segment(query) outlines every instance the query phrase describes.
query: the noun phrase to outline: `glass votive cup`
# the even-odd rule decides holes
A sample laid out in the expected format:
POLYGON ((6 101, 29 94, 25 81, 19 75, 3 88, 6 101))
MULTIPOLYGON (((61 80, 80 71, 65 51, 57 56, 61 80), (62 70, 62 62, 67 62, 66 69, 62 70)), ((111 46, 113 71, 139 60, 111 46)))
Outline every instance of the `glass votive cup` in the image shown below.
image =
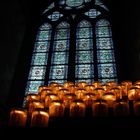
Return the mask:
POLYGON ((108 105, 106 101, 104 100, 97 100, 93 102, 92 107, 92 116, 95 117, 107 117, 108 115, 108 105))
POLYGON ((74 100, 70 105, 70 117, 84 117, 85 116, 86 106, 84 102, 82 101, 84 100, 78 99, 74 100))
POLYGON ((30 126, 33 127, 48 127, 49 121, 49 113, 46 111, 41 109, 37 109, 32 112, 32 113, 30 126))
POLYGON ((27 110, 22 108, 13 108, 10 112, 10 116, 8 124, 9 126, 20 127, 25 127, 27 122, 27 110))

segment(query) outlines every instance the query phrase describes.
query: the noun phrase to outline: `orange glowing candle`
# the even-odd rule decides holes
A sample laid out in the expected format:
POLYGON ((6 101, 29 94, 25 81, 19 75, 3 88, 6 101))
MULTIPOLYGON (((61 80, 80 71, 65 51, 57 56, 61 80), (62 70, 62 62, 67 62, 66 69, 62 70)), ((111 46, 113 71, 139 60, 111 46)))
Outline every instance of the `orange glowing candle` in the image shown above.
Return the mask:
POLYGON ((70 105, 70 117, 84 117, 85 115, 85 111, 86 107, 84 102, 81 100, 77 100, 73 101, 70 105))
POLYGON ((64 112, 65 108, 63 103, 61 102, 63 101, 58 101, 60 100, 56 101, 52 101, 49 107, 49 116, 52 117, 63 117, 64 116, 64 112))
POLYGON ((104 100, 97 100, 93 102, 92 107, 92 115, 95 117, 107 117, 108 115, 108 105, 106 101, 104 100))
POLYGON ((135 101, 134 102, 133 106, 134 108, 134 115, 136 116, 140 116, 140 99, 135 101))
POLYGON ((43 110, 37 110, 33 111, 31 118, 31 122, 30 126, 33 127, 48 127, 49 121, 49 113, 43 110))
POLYGON ((24 109, 12 109, 10 113, 9 126, 18 126, 22 127, 26 126, 27 118, 27 111, 24 109))
POLYGON ((114 115, 117 116, 128 116, 129 114, 129 105, 127 101, 119 100, 115 102, 113 106, 114 106, 114 115))

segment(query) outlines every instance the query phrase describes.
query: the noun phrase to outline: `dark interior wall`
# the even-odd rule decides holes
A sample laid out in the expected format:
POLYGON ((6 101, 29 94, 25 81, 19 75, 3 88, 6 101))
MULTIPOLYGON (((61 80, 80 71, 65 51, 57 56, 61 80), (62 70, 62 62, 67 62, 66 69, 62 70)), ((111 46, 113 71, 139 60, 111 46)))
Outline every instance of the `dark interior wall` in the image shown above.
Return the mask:
POLYGON ((18 0, 8 1, 9 0, 5 0, 0 2, 0 41, 0 65, 0 108, 1 106, 4 108, 6 104, 5 104, 8 98, 8 96, 10 88, 14 74, 18 58, 18 55, 20 51, 24 37, 24 36, 26 29, 26 19, 25 12, 22 6, 19 2, 18 0))
MULTIPOLYGON (((0 107, 6 107, 6 103, 9 95, 10 94, 10 90, 13 80, 15 76, 15 71, 20 53, 23 46, 24 38, 27 32, 28 28, 32 22, 33 16, 35 17, 37 13, 33 13, 37 10, 37 7, 41 5, 43 1, 39 1, 39 4, 34 2, 31 0, 14 0, 10 1, 6 0, 2 0, 0 6, 0 18, 1 16, 0 29, 1 30, 0 35, 1 44, 0 57, 0 107)), ((125 0, 104 0, 110 9, 112 20, 112 26, 113 34, 115 37, 114 43, 117 48, 117 61, 119 65, 119 69, 120 81, 125 80, 130 80, 135 81, 140 79, 140 15, 140 11, 139 4, 135 0, 131 3, 125 0)))

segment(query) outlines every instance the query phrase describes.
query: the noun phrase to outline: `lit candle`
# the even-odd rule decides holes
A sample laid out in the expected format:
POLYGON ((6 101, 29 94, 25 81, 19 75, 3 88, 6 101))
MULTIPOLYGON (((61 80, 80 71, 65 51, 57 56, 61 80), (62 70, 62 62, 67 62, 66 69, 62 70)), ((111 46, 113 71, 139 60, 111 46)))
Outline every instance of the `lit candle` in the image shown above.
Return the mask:
POLYGON ((104 93, 105 92, 103 88, 99 87, 101 88, 96 88, 95 87, 94 92, 96 96, 96 98, 97 100, 102 98, 102 96, 104 93))
POLYGON ((86 92, 86 90, 82 88, 78 88, 80 89, 75 90, 75 94, 77 97, 77 99, 83 99, 83 97, 86 92))
POLYGON ((44 102, 38 101, 39 100, 30 102, 29 107, 29 112, 28 110, 29 116, 30 116, 34 110, 38 108, 38 109, 41 108, 39 109, 44 109, 44 102))
POLYGON ((65 108, 63 103, 62 102, 58 100, 59 101, 52 101, 49 107, 49 116, 52 117, 63 117, 64 116, 64 112, 65 108))
POLYGON ((18 126, 22 127, 26 126, 27 118, 27 111, 24 109, 12 109, 10 113, 9 126, 18 126))
POLYGON ((96 81, 92 82, 92 85, 96 88, 100 88, 102 85, 103 84, 99 81, 96 81))
POLYGON ((105 92, 102 96, 102 100, 106 100, 108 104, 109 107, 112 107, 114 101, 116 101, 116 97, 115 93, 111 92, 105 92))
POLYGON ((96 94, 94 93, 86 93, 83 98, 83 100, 87 108, 92 107, 93 101, 97 100, 96 99, 96 94))
POLYGON ((66 94, 64 96, 64 101, 63 99, 64 102, 65 108, 70 108, 70 104, 76 99, 76 95, 71 93, 66 94))
POLYGON ((87 92, 88 93, 93 93, 94 91, 94 86, 92 85, 87 85, 86 84, 85 89, 87 92))
POLYGON ((112 88, 109 90, 114 93, 116 96, 116 100, 122 99, 122 93, 120 88, 116 87, 112 88))
POLYGON ((50 94, 47 94, 45 98, 44 105, 45 108, 49 108, 50 105, 52 101, 59 100, 59 96, 58 95, 53 93, 48 93, 50 94))
POLYGON ((122 97, 124 98, 128 96, 128 91, 132 86, 132 82, 128 80, 121 82, 122 92, 122 97))
POLYGON ((30 126, 33 127, 48 127, 49 121, 49 113, 43 110, 37 110, 33 111, 31 119, 31 123, 30 126))
POLYGON ((105 83, 107 84, 106 85, 110 86, 110 88, 113 88, 118 85, 116 83, 115 81, 109 81, 105 83))
POLYGON ((51 93, 54 92, 50 89, 44 89, 39 93, 40 97, 40 100, 43 101, 45 100, 46 95, 51 93))
POLYGON ((67 89, 63 88, 63 89, 58 90, 58 95, 61 101, 62 100, 64 99, 64 95, 67 94, 69 94, 71 92, 67 89))
POLYGON ((114 115, 117 116, 128 116, 129 114, 129 105, 127 101, 119 100, 115 102, 113 106, 114 106, 114 115))
POLYGON ((86 85, 88 85, 88 83, 83 81, 79 82, 78 81, 77 86, 80 88, 85 88, 86 85))
POLYGON ((50 87, 46 85, 42 85, 38 87, 38 92, 39 94, 42 90, 46 89, 50 89, 50 87))
POLYGON ((68 86, 74 85, 74 83, 69 81, 65 82, 64 83, 64 88, 68 89, 70 87, 68 86))
POLYGON ((70 105, 70 117, 84 117, 85 115, 85 111, 86 107, 84 102, 81 100, 77 100, 73 101, 70 105))
POLYGON ((104 117, 108 116, 108 103, 107 105, 106 101, 102 100, 97 100, 93 102, 92 107, 92 115, 95 117, 104 117))
POLYGON ((136 102, 135 100, 133 106, 134 108, 134 115, 136 116, 140 116, 140 100, 136 100, 136 102))
POLYGON ((137 100, 140 90, 139 88, 135 87, 131 87, 128 91, 128 98, 130 101, 137 100))
POLYGON ((39 101, 40 100, 40 96, 37 94, 28 94, 27 96, 26 94, 25 101, 25 106, 23 107, 28 108, 29 108, 29 104, 33 101, 36 100, 34 101, 39 101))

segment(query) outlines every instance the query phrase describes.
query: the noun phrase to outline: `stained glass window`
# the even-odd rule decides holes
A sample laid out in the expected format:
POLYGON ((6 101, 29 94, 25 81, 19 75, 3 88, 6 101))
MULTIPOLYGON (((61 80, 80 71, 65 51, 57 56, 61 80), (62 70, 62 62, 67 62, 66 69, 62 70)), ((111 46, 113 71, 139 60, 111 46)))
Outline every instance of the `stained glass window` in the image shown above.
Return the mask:
POLYGON ((49 83, 51 82, 55 82, 55 80, 59 81, 59 83, 65 83, 63 82, 67 80, 68 69, 68 65, 69 47, 70 28, 70 27, 68 23, 66 22, 61 22, 57 27, 55 31, 54 41, 53 48, 53 52, 52 50, 53 55, 52 55, 50 71, 49 78, 49 83))
POLYGON ((91 18, 95 18, 102 13, 100 12, 95 9, 91 9, 87 12, 85 12, 85 15, 89 16, 91 18))
POLYGON ((96 24, 96 36, 97 54, 98 70, 98 75, 99 79, 103 82, 105 78, 106 80, 106 81, 111 79, 112 80, 116 81, 116 75, 117 77, 116 69, 115 58, 114 54, 114 50, 112 38, 112 34, 110 25, 109 21, 108 21, 104 19, 100 19, 96 24))
POLYGON ((90 23, 88 21, 84 20, 80 22, 77 27, 76 38, 76 59, 75 74, 75 78, 76 82, 83 81, 83 80, 87 81, 88 79, 88 82, 92 80, 93 80, 94 76, 94 72, 93 59, 93 45, 92 36, 93 38, 92 31, 92 27, 90 23))
POLYGON ((30 67, 26 89, 26 94, 32 93, 36 94, 39 86, 45 83, 49 84, 52 82, 57 82, 62 84, 68 80, 73 78, 73 82, 77 82, 84 81, 90 83, 97 79, 104 83, 108 81, 117 81, 117 73, 115 56, 114 47, 112 36, 112 32, 111 27, 109 20, 104 18, 104 10, 108 11, 107 7, 99 0, 59 0, 59 2, 53 2, 43 13, 43 18, 47 18, 43 21, 46 22, 39 27, 34 46, 30 67), (72 78, 70 76, 70 71, 72 74, 72 78), (100 7, 102 8, 95 8, 100 7))
POLYGON ((48 18, 52 20, 52 21, 56 21, 61 17, 64 15, 60 13, 61 12, 56 11, 54 12, 50 15, 48 15, 48 18))
POLYGON ((32 56, 31 65, 28 78, 26 89, 26 93, 24 94, 37 93, 38 89, 38 85, 39 86, 43 84, 44 84, 46 68, 47 66, 48 55, 50 43, 51 34, 52 28, 51 30, 51 25, 47 23, 43 23, 45 24, 41 25, 38 31, 38 32, 34 46, 33 54, 32 56))

